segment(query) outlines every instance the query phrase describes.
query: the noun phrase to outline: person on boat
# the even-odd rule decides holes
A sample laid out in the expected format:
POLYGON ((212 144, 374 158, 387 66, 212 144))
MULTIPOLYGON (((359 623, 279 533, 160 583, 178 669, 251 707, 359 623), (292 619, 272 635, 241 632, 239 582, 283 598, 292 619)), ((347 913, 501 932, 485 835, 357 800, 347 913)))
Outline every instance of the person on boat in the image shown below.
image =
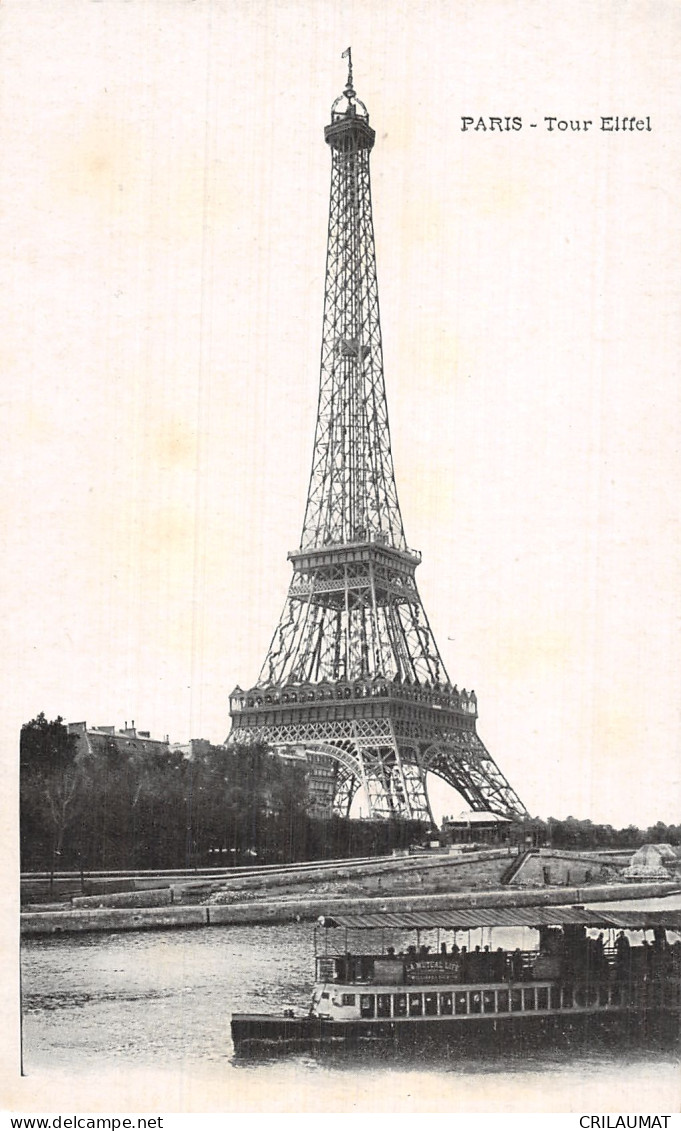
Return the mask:
POLYGON ((643 980, 647 982, 652 981, 655 956, 652 945, 644 938, 642 944, 643 968, 643 980))
POLYGON ((616 959, 616 971, 618 979, 623 980, 630 977, 631 969, 631 948, 629 940, 624 931, 620 931, 615 941, 616 959))
POLYGON ((591 976, 593 980, 600 980, 604 977, 606 966, 604 937, 602 932, 592 941, 591 952, 591 976))
POLYGON ((478 982, 482 980, 482 956, 480 946, 476 945, 474 952, 470 952, 468 965, 469 971, 468 977, 471 982, 478 982))
POLYGON ((493 957, 493 980, 496 982, 501 982, 505 980, 506 972, 506 955, 502 947, 498 947, 493 957))
POLYGON ((522 954, 519 948, 516 948, 512 954, 510 963, 511 969, 511 978, 513 982, 518 982, 522 980, 523 976, 523 961, 522 954))
POLYGON ((463 957, 457 945, 453 944, 449 963, 452 979, 455 983, 463 980, 462 973, 463 957))
POLYGON ((492 956, 489 946, 484 946, 482 955, 481 956, 481 981, 493 981, 494 979, 493 975, 492 956))

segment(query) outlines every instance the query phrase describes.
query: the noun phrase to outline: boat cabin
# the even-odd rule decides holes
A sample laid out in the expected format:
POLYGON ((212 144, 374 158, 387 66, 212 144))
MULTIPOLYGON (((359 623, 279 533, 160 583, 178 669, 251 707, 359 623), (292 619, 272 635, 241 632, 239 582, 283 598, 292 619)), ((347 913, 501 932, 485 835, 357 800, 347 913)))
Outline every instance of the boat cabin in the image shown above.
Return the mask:
POLYGON ((631 1008, 647 1000, 662 1008, 681 1008, 681 912, 594 911, 581 907, 492 908, 321 918, 316 933, 316 968, 311 1015, 339 1019, 462 1017, 631 1008), (360 931, 359 947, 350 937, 360 931))

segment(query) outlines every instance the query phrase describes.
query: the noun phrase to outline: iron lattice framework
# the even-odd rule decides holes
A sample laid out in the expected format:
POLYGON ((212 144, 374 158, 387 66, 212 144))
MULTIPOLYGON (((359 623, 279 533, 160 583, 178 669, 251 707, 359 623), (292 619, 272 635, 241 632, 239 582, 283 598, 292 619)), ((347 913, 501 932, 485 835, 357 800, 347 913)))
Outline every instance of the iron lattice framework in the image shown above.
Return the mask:
POLYGON ((524 807, 476 734, 476 695, 452 687, 421 603, 414 576, 421 556, 407 547, 395 484, 384 381, 368 156, 376 139, 365 107, 353 90, 351 61, 346 89, 334 104, 324 137, 332 152, 332 168, 318 414, 309 489, 300 548, 288 555, 294 571, 285 606, 255 687, 245 692, 237 687, 230 698, 232 725, 229 742, 264 742, 332 766, 334 811, 347 815, 357 789, 363 787, 372 817, 398 816, 432 821, 425 783, 429 770, 457 789, 474 810, 525 814, 524 807))

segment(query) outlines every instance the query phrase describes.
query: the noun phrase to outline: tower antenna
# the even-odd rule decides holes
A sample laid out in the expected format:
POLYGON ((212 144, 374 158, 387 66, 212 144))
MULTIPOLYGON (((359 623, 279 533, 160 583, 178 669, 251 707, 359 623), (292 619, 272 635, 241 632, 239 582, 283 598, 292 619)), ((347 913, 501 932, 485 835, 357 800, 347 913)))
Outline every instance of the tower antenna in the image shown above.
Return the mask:
POLYGON ((350 99, 355 97, 355 92, 353 86, 353 73, 351 47, 348 47, 342 54, 342 58, 348 58, 348 75, 347 84, 344 93, 347 98, 350 99))

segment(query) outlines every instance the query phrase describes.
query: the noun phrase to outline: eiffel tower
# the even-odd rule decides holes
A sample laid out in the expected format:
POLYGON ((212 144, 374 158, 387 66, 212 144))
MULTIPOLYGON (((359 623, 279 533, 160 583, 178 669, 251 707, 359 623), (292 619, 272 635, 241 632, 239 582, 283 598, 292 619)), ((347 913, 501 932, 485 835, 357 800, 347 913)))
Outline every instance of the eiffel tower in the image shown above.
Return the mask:
POLYGON ((376 139, 367 110, 354 91, 351 54, 348 48, 348 81, 343 93, 334 101, 324 138, 331 151, 332 163, 318 414, 309 487, 300 547, 288 555, 294 572, 284 608, 256 685, 245 692, 237 686, 230 697, 231 743, 261 742, 325 767, 332 780, 334 812, 347 816, 356 790, 363 788, 372 817, 399 817, 432 821, 425 774, 434 773, 456 788, 473 810, 522 815, 527 811, 476 734, 477 702, 474 692, 452 686, 422 605, 414 575, 422 556, 407 546, 394 478, 384 380, 368 157, 376 139))

